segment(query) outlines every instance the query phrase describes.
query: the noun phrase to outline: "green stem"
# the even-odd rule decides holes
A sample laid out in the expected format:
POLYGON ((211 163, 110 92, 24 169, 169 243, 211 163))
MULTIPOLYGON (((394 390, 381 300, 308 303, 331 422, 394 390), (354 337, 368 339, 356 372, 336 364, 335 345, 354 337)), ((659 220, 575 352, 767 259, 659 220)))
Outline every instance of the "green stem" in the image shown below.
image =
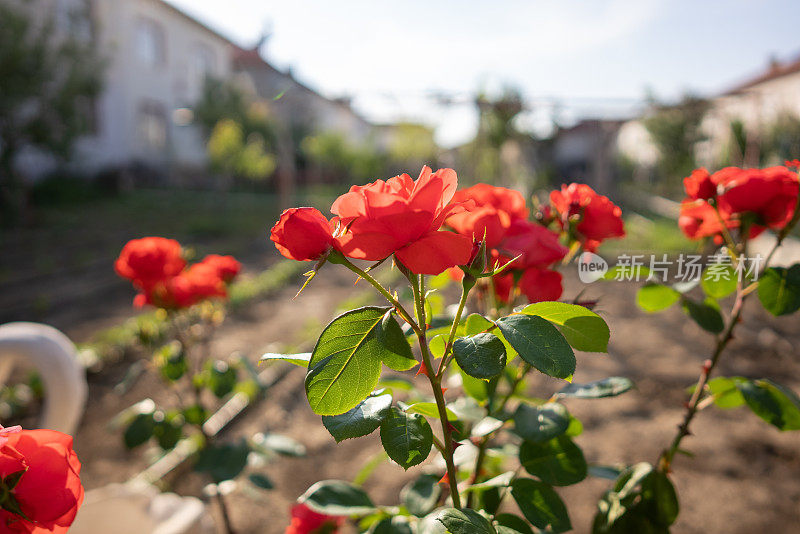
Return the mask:
POLYGON ((452 348, 460 321, 464 311, 471 287, 475 285, 469 286, 462 283, 462 291, 457 311, 454 318, 449 334, 444 354, 440 363, 439 368, 436 374, 441 378, 450 360, 452 348))
MULTIPOLYGON (((453 458, 454 450, 453 446, 452 433, 447 415, 447 409, 441 385, 441 377, 434 373, 432 369, 432 363, 424 326, 417 333, 422 359, 426 369, 426 375, 429 379, 438 410, 443 435, 442 452, 446 464, 450 490, 453 506, 457 509, 461 508, 460 496, 457 485, 457 472, 453 458)), ((424 295, 425 291, 424 275, 412 275, 408 278, 411 282, 413 292, 418 323, 426 326, 424 295)))

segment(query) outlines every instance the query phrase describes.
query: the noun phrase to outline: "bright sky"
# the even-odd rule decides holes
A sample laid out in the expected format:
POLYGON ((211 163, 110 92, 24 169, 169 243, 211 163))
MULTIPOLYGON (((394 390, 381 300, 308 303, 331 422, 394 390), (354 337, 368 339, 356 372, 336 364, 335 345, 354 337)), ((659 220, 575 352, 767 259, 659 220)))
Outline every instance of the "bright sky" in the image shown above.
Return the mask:
POLYGON ((548 124, 554 112, 564 122, 585 116, 616 116, 630 114, 649 88, 661 99, 674 99, 687 91, 712 95, 764 69, 770 56, 789 60, 800 54, 800 0, 493 0, 409 0, 388 2, 383 0, 168 0, 243 46, 252 45, 266 28, 273 34, 265 50, 267 59, 280 68, 292 67, 294 75, 327 96, 354 96, 354 107, 369 119, 381 123, 404 118, 436 125, 438 140, 449 146, 472 138, 476 120, 469 98, 480 89, 494 90, 508 84, 518 86, 534 108, 524 121, 536 128, 548 124), (455 97, 456 104, 442 105, 435 95, 455 97))

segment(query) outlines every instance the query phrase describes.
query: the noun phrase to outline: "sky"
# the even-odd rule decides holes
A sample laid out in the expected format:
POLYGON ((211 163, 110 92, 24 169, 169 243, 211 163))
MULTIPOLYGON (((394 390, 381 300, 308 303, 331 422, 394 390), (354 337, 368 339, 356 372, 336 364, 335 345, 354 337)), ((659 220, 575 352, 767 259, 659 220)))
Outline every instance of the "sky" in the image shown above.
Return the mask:
POLYGON ((712 96, 764 70, 772 56, 785 61, 800 56, 800 0, 493 0, 402 0, 167 0, 242 46, 251 47, 266 30, 271 36, 262 51, 268 61, 283 69, 291 67, 294 76, 329 97, 351 96, 356 110, 375 123, 412 119, 436 127, 437 141, 450 147, 473 137, 477 120, 471 100, 478 91, 495 92, 508 85, 521 89, 530 109, 519 121, 523 127, 542 132, 556 119, 564 124, 585 117, 625 117, 636 113, 648 92, 667 102, 687 93, 712 96))

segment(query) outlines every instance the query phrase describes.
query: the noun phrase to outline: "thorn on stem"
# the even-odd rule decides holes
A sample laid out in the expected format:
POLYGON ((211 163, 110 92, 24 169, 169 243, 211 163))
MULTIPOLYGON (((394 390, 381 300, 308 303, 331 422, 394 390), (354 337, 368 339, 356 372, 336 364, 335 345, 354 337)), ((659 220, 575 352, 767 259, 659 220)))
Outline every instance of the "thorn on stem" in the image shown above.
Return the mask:
POLYGON ((428 371, 424 361, 421 361, 419 367, 419 368, 415 376, 424 375, 422 374, 427 375, 428 371))

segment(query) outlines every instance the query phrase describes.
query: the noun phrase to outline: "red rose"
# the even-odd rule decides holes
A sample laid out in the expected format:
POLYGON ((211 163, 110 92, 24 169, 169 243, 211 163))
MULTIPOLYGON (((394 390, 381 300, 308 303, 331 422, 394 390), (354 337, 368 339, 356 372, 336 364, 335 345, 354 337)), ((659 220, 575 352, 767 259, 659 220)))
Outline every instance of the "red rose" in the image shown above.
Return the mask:
POLYGON ((124 247, 115 263, 115 269, 119 276, 131 280, 138 288, 146 291, 156 285, 181 272, 186 264, 181 254, 181 246, 177 241, 160 237, 146 237, 146 238, 130 240, 124 247))
MULTIPOLYGON (((556 301, 561 297, 563 290, 561 274, 553 270, 545 269, 529 268, 524 271, 518 283, 519 290, 525 296, 529 303, 545 301, 556 301)), ((510 273, 503 273, 492 278, 495 294, 500 302, 506 303, 509 301, 514 275, 510 273)))
POLYGON ((286 529, 285 534, 335 534, 339 531, 339 527, 344 523, 345 518, 321 514, 312 510, 304 504, 295 504, 291 510, 291 523, 286 529))
POLYGON ((199 264, 203 265, 207 265, 213 268, 217 274, 225 283, 229 283, 237 276, 241 269, 241 263, 231 256, 224 256, 213 254, 205 257, 199 264))
POLYGON ((705 168, 701 168, 693 171, 691 175, 683 180, 685 190, 689 198, 694 200, 701 199, 706 200, 715 197, 717 192, 717 187, 711 176, 705 168))
POLYGON ((775 229, 781 229, 791 220, 797 204, 799 186, 797 174, 784 167, 774 167, 763 169, 742 169, 730 167, 713 174, 712 178, 718 185, 720 192, 718 199, 718 205, 720 212, 727 216, 731 216, 746 213, 754 213, 758 217, 757 223, 775 229))
MULTIPOLYGON (((740 221, 731 218, 725 213, 717 213, 713 206, 704 201, 698 200, 685 199, 681 205, 681 210, 678 222, 680 228, 688 238, 695 240, 707 237, 713 237, 716 244, 723 244, 723 221, 729 230, 740 227, 740 221)), ((750 230, 750 238, 756 237, 766 229, 762 226, 753 225, 750 230)))
POLYGON ((270 238, 283 256, 289 259, 300 261, 318 260, 331 249, 334 243, 332 224, 318 209, 307 207, 286 209, 281 215, 278 221, 272 228, 270 238))
POLYGON ((577 216, 578 222, 576 229, 583 243, 587 240, 601 242, 606 239, 625 236, 624 226, 621 215, 621 209, 610 201, 607 197, 597 194, 589 185, 573 183, 567 186, 563 184, 561 190, 551 192, 550 199, 555 210, 560 214, 562 225, 566 225, 569 219, 577 216))
POLYGON ((47 430, 24 430, 17 433, 5 435, 9 440, 0 450, 0 473, 8 489, 12 484, 8 476, 22 472, 18 482, 3 503, 0 518, 1 532, 34 534, 55 533, 66 533, 73 522, 84 497, 84 491, 79 476, 81 465, 72 447, 73 437, 55 431, 47 430), (8 509, 17 507, 24 517, 8 509))
POLYGON ((225 282, 220 276, 215 266, 201 263, 197 263, 181 273, 137 296, 134 301, 134 305, 141 307, 147 304, 167 309, 180 309, 188 307, 207 299, 216 297, 227 298, 227 290, 225 282))
POLYGON ((453 198, 453 202, 465 202, 471 200, 475 203, 471 210, 451 215, 447 220, 447 224, 457 232, 473 239, 479 240, 485 237, 488 248, 496 247, 501 241, 512 222, 518 219, 527 219, 528 213, 524 198, 520 192, 505 188, 492 186, 487 184, 479 184, 457 192, 453 198))
POLYGON ((559 242, 559 236, 541 225, 525 220, 516 220, 509 228, 499 247, 502 256, 512 259, 520 255, 522 256, 513 265, 513 269, 525 269, 531 267, 544 268, 563 259, 569 250, 559 242))
POLYGON ((378 180, 365 186, 352 186, 349 192, 339 197, 331 207, 331 211, 338 216, 345 231, 336 238, 336 246, 342 253, 351 258, 375 261, 382 260, 392 254, 411 271, 418 274, 438 274, 450 267, 467 263, 472 250, 472 240, 462 235, 439 230, 447 217, 464 208, 462 204, 451 202, 457 187, 457 175, 452 169, 442 169, 433 174, 427 165, 422 170, 418 179, 414 181, 406 174, 393 177, 386 181, 378 180))

